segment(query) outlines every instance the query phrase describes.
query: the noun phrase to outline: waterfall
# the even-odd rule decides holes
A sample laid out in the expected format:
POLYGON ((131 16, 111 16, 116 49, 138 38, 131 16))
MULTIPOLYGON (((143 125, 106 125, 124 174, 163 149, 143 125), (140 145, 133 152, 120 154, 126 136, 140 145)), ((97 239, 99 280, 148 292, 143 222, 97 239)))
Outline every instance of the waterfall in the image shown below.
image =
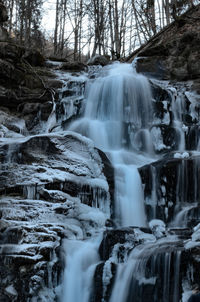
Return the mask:
POLYGON ((177 302, 179 295, 179 274, 181 254, 181 251, 174 252, 170 251, 161 253, 158 252, 160 247, 156 243, 152 244, 145 244, 134 248, 130 254, 126 263, 122 263, 118 264, 118 269, 114 286, 109 302, 135 302, 150 301, 155 302, 159 301, 168 302, 177 302), (173 281, 170 277, 174 274, 173 281), (153 290, 157 287, 157 292, 153 290))
MULTIPOLYGON (((97 78, 88 81, 85 96, 85 110, 83 116, 70 124, 68 130, 77 132, 91 139, 94 143, 96 148, 101 149, 107 156, 114 167, 115 177, 114 211, 113 216, 116 227, 122 230, 144 228, 148 226, 147 220, 155 219, 159 215, 168 222, 168 218, 173 216, 170 207, 173 209, 173 194, 170 200, 166 200, 168 178, 160 173, 162 163, 161 156, 155 155, 164 148, 168 149, 164 142, 163 124, 155 120, 155 106, 149 82, 144 76, 138 75, 130 64, 122 64, 116 63, 102 69, 97 78), (144 178, 149 176, 148 180, 144 181, 146 188, 142 184, 141 178, 138 169, 154 161, 157 163, 147 166, 148 173, 144 171, 144 178), (144 205, 144 194, 145 190, 149 193, 145 198, 146 205, 144 205), (158 130, 151 131, 155 125, 158 130), (164 208, 163 212, 160 211, 160 205, 164 208)), ((101 301, 118 302, 140 302, 150 300, 154 302, 160 301, 167 302, 177 302, 180 297, 180 265, 182 253, 182 248, 179 244, 179 240, 176 236, 158 240, 165 232, 159 238, 153 232, 150 242, 146 233, 137 247, 134 242, 123 245, 120 240, 112 250, 112 254, 105 259, 105 264, 102 272, 106 269, 106 262, 109 267, 108 277, 102 273, 102 289, 103 295, 101 301), (112 269, 116 264, 114 275, 112 269), (113 256, 114 250, 119 251, 113 256), (121 259, 118 252, 122 254, 121 259)), ((68 241, 66 248, 66 261, 63 302, 82 302, 100 301, 96 293, 92 296, 94 288, 95 277, 102 264, 99 260, 98 251, 101 247, 100 241, 86 237, 85 241, 68 241)), ((164 105, 165 110, 169 107, 172 111, 172 121, 167 126, 172 127, 178 139, 177 151, 184 152, 186 144, 185 127, 182 116, 185 109, 181 97, 176 90, 170 87, 169 92, 171 99, 170 106, 164 105)), ((187 152, 183 154, 179 153, 173 154, 173 164, 177 158, 182 160, 176 169, 176 182, 173 186, 176 204, 178 213, 182 201, 187 202, 190 197, 187 180, 188 163, 183 160, 189 156, 187 152)), ((171 227, 187 226, 187 217, 192 216, 191 221, 194 217, 193 213, 196 209, 194 205, 187 205, 177 216, 171 227)), ((194 191, 198 200, 197 185, 195 181, 194 191)), ((198 165, 193 168, 196 175, 199 170, 198 165)), ((97 229, 96 232, 100 234, 103 230, 97 229)), ((167 176, 170 177, 170 169, 167 176)), ((195 217, 199 217, 199 211, 195 217)), ((102 204, 100 198, 98 203, 102 204)))
POLYGON ((88 302, 92 291, 93 276, 96 265, 99 260, 98 249, 100 242, 102 236, 98 236, 98 237, 91 240, 82 241, 74 240, 66 240, 65 244, 67 253, 66 264, 66 268, 64 278, 64 290, 62 300, 64 302, 88 302))
MULTIPOLYGON (((88 137, 94 141, 96 147, 103 150, 107 155, 111 161, 115 170, 115 197, 114 216, 117 226, 146 226, 146 220, 144 206, 143 190, 141 181, 137 167, 149 161, 144 157, 148 152, 153 155, 149 129, 151 125, 153 117, 152 113, 151 94, 150 86, 146 78, 136 73, 130 64, 121 64, 117 63, 110 66, 105 69, 103 74, 93 81, 89 83, 86 92, 86 106, 84 116, 71 124, 68 130, 78 132, 88 137)), ((85 302, 89 301, 92 290, 92 286, 94 270, 99 260, 97 251, 100 241, 92 242, 89 238, 84 241, 68 241, 66 244, 66 265, 64 281, 64 290, 61 301, 64 302, 85 302)))
POLYGON ((84 118, 78 120, 71 125, 69 130, 76 131, 90 138, 94 141, 96 147, 102 149, 109 157, 115 169, 115 185, 116 189, 115 218, 118 225, 123 226, 146 226, 144 208, 142 186, 137 168, 141 163, 135 159, 141 151, 148 153, 151 148, 153 154, 149 128, 153 120, 151 96, 151 89, 148 81, 144 76, 136 74, 134 70, 130 64, 122 64, 116 63, 106 69, 106 75, 101 76, 88 86, 86 98, 86 106, 84 118), (142 130, 145 135, 140 135, 142 130))

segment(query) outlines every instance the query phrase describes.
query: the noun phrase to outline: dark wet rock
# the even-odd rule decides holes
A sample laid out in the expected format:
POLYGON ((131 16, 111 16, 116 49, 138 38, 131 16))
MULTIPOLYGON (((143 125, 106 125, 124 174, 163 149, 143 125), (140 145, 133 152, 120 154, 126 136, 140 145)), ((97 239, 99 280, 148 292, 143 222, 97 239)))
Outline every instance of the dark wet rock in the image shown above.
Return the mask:
MULTIPOLYGON (((199 280, 198 271, 200 263, 199 260, 199 242, 194 242, 191 237, 192 233, 191 229, 185 228, 173 228, 167 230, 169 236, 166 240, 160 239, 156 241, 145 236, 149 233, 140 233, 144 239, 141 249, 143 249, 143 252, 138 259, 136 252, 124 269, 125 270, 132 266, 132 275, 127 280, 127 296, 126 301, 136 300, 138 302, 151 300, 155 302, 163 299, 167 297, 168 301, 172 301, 176 295, 178 301, 185 290, 182 281, 192 283, 192 280, 199 280), (166 277, 168 281, 166 290, 166 277), (142 248, 146 245, 146 249, 142 248), (194 274, 190 275, 194 270, 194 274), (176 283, 176 291, 174 286, 176 283)), ((113 286, 113 280, 116 280, 116 272, 118 263, 127 262, 127 244, 131 237, 132 246, 129 247, 129 254, 133 252, 135 248, 140 251, 138 238, 138 234, 133 229, 127 228, 125 229, 108 231, 104 233, 104 237, 100 247, 100 253, 102 256, 102 247, 108 251, 106 254, 104 251, 105 260, 99 264, 96 268, 94 280, 95 284, 94 288, 93 301, 100 301, 103 297, 107 302, 109 300, 113 286), (121 254, 120 259, 118 254, 121 254)))
MULTIPOLYGON (((167 236, 165 240, 161 239, 156 240, 145 237, 145 233, 143 233, 144 239, 142 247, 138 246, 137 236, 133 236, 133 230, 126 228, 123 233, 119 230, 105 232, 101 246, 109 251, 106 256, 106 261, 100 263, 96 268, 94 280, 95 284, 94 301, 99 301, 103 298, 108 302, 111 294, 110 289, 113 289, 113 279, 116 283, 116 271, 119 263, 123 262, 127 263, 124 268, 128 275, 129 267, 132 267, 131 275, 127 279, 126 287, 127 291, 126 301, 133 301, 141 302, 150 300, 156 302, 165 298, 171 302, 175 296, 177 301, 180 300, 185 290, 184 284, 193 284, 195 279, 199 283, 199 276, 198 272, 200 265, 199 257, 200 247, 198 239, 195 241, 193 231, 189 228, 171 228, 167 230, 167 236), (132 254, 131 261, 127 260, 127 245, 129 236, 132 240, 132 248, 128 251, 132 254), (144 252, 137 257, 141 250, 144 252), (134 253, 134 249, 137 249, 137 253, 134 253), (111 235, 113 231, 113 241, 111 235), (119 257, 119 253, 124 256, 119 257)), ((197 227, 195 232, 198 232, 197 227)))
POLYGON ((109 64, 110 63, 109 61, 110 59, 105 56, 99 55, 95 55, 95 56, 89 59, 87 63, 89 65, 98 65, 105 66, 109 64))
POLYGON ((109 300, 114 283, 114 277, 116 273, 116 264, 112 263, 110 265, 111 274, 110 279, 108 284, 107 280, 103 280, 103 276, 105 263, 103 262, 99 264, 98 264, 95 271, 94 278, 94 285, 92 297, 91 302, 105 301, 109 301, 109 300))
POLYGON ((114 212, 114 201, 115 195, 114 197, 115 189, 114 172, 114 167, 113 167, 111 162, 110 161, 107 157, 105 153, 98 149, 98 152, 101 158, 104 165, 103 172, 106 177, 107 180, 109 185, 109 190, 111 198, 111 217, 113 216, 114 212))
POLYGON ((61 69, 64 70, 72 72, 77 72, 84 71, 88 68, 87 67, 84 63, 80 62, 66 62, 62 64, 61 69))
POLYGON ((143 228, 140 229, 132 227, 127 228, 115 229, 109 229, 104 232, 103 238, 99 248, 99 252, 101 259, 101 260, 105 261, 109 259, 111 256, 113 249, 116 244, 120 244, 119 249, 117 254, 119 259, 119 261, 123 262, 123 260, 124 244, 130 241, 130 245, 128 249, 129 251, 131 250, 137 245, 143 241, 142 236, 137 235, 141 233, 144 234, 151 234, 151 230, 143 228))
POLYGON ((42 122, 46 122, 48 119, 53 109, 53 103, 50 101, 49 101, 42 104, 37 102, 33 103, 29 102, 30 103, 24 103, 19 105, 18 108, 18 112, 20 113, 20 117, 24 119, 25 125, 27 130, 30 131, 33 129, 42 122))
POLYGON ((183 228, 185 227, 177 227, 173 228, 171 227, 168 231, 168 232, 170 235, 174 235, 178 236, 178 238, 185 240, 189 239, 191 236, 193 232, 190 226, 188 229, 187 227, 183 228))
POLYGON ((104 261, 108 260, 111 255, 114 245, 118 243, 123 244, 126 242, 126 237, 127 233, 134 233, 132 229, 126 230, 128 229, 118 229, 116 230, 112 230, 104 232, 103 240, 102 241, 99 248, 99 252, 101 257, 101 260, 105 260, 104 261))
POLYGON ((137 59, 136 68, 136 69, 138 73, 142 73, 147 76, 151 77, 155 77, 159 79, 168 79, 169 77, 169 72, 167 71, 166 70, 165 64, 163 58, 158 56, 150 57, 142 57, 142 56, 137 59))

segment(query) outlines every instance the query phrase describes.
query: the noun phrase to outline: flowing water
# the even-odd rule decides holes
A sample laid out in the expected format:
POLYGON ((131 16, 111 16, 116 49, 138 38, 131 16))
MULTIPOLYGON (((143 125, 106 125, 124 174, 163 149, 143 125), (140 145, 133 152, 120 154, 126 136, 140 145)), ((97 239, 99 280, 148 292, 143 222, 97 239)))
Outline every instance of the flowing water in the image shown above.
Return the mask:
MULTIPOLYGON (((147 226, 144 204, 143 188, 139 173, 137 168, 153 161, 156 157, 153 147, 151 132, 151 127, 153 123, 153 113, 151 89, 148 81, 144 76, 136 74, 131 64, 121 64, 117 63, 103 69, 98 78, 89 82, 86 91, 86 106, 84 116, 71 124, 67 130, 78 132, 94 141, 95 146, 104 151, 112 163, 115 171, 115 192, 114 219, 117 226, 122 227, 132 226, 143 227, 147 226)), ((172 302, 171 298, 173 295, 173 302, 178 301, 179 293, 179 271, 181 251, 157 253, 160 245, 145 244, 134 249, 130 254, 126 263, 119 263, 110 302, 143 302, 142 284, 149 284, 153 289, 156 283, 159 288, 159 275, 165 285, 161 294, 163 302, 172 302), (170 273, 174 266, 176 271, 172 287, 170 279, 170 273), (145 275, 149 269, 149 264, 151 268, 149 276, 145 275)), ((99 261, 98 252, 99 240, 86 239, 85 241, 68 241, 66 245, 67 254, 64 284, 64 294, 61 302, 89 302, 92 294, 93 276, 95 268, 99 261)), ((179 111, 183 109, 180 98, 174 94, 172 102, 172 109, 174 113, 174 127, 179 134, 179 151, 185 151, 185 138, 179 111)), ((156 205, 157 201, 156 190, 156 172, 152 170, 154 188, 152 189, 153 217, 156 217, 156 205)), ((157 296, 155 295, 153 301, 157 302, 157 296)))
MULTIPOLYGON (((103 150, 110 159, 115 170, 115 220, 118 226, 146 226, 146 221, 144 209, 144 201, 142 185, 137 167, 147 162, 143 153, 151 150, 150 155, 152 155, 152 147, 149 138, 149 129, 153 119, 152 115, 151 94, 150 86, 146 78, 140 75, 137 75, 131 65, 127 64, 117 64, 107 69, 105 74, 88 85, 86 96, 86 105, 84 117, 72 123, 69 130, 78 132, 88 137, 94 141, 96 147, 103 150)), ((68 242, 66 245, 67 256, 64 283, 65 284, 62 302, 84 302, 89 301, 91 292, 94 269, 98 261, 97 246, 97 242, 93 243, 88 239, 84 242, 68 242)))
MULTIPOLYGON (((141 157, 137 162, 136 158, 139 150, 148 152, 150 147, 148 135, 141 135, 141 128, 144 133, 149 133, 149 129, 153 119, 152 112, 151 93, 150 86, 146 78, 135 73, 131 65, 127 64, 114 64, 114 66, 108 68, 106 75, 98 78, 90 84, 87 91, 85 115, 82 119, 78 120, 71 125, 68 130, 77 131, 90 138, 94 141, 96 147, 102 149, 109 157, 115 169, 115 184, 116 190, 115 199, 115 219, 119 226, 145 226, 146 223, 144 211, 142 186, 137 168, 141 163, 141 157)), ((142 163, 144 164, 146 158, 143 158, 142 163)))
POLYGON ((101 236, 97 236, 91 240, 84 241, 72 240, 66 240, 65 245, 66 243, 67 256, 66 261, 67 269, 65 270, 64 281, 64 289, 63 296, 62 300, 67 302, 68 301, 72 301, 76 302, 80 301, 85 302, 89 301, 92 290, 93 277, 96 265, 99 260, 98 248, 101 240, 101 236))

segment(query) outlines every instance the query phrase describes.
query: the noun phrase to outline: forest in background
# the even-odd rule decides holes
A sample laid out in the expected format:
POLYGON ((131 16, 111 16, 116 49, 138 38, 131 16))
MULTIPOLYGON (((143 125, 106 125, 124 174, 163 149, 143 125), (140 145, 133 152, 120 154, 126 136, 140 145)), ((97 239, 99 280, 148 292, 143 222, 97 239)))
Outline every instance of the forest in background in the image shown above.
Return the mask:
POLYGON ((97 54, 108 56, 113 60, 127 57, 131 53, 145 43, 163 28, 178 18, 187 10, 199 2, 195 0, 50 0, 55 10, 55 19, 50 21, 55 23, 54 30, 54 35, 48 37, 42 29, 41 24, 44 12, 43 4, 45 0, 5 0, 3 4, 7 7, 8 15, 8 19, 6 26, 10 36, 18 43, 28 48, 36 48, 43 52, 44 55, 70 59, 76 61, 83 61, 97 54))

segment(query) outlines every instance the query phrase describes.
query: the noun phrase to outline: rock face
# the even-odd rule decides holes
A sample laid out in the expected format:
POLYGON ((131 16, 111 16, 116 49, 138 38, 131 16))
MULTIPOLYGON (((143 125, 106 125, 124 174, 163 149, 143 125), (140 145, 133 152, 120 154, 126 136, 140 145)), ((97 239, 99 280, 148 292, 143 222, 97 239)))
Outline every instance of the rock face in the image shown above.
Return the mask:
POLYGON ((200 60, 199 54, 200 36, 198 29, 200 25, 200 5, 198 5, 191 9, 177 20, 160 33, 162 34, 157 34, 148 44, 135 52, 135 56, 137 56, 137 71, 145 74, 149 76, 153 76, 162 79, 185 80, 198 79, 200 76, 199 72, 200 68, 199 64, 200 60))
MULTIPOLYGON (((1 109, 1 119, 2 125, 0 128, 1 136, 6 136, 5 132, 8 125, 8 130, 12 130, 11 124, 16 124, 15 120, 21 121, 21 123, 24 123, 23 132, 30 133, 36 133, 41 132, 41 127, 48 123, 48 119, 51 113, 54 109, 54 101, 59 102, 60 98, 66 98, 57 108, 57 113, 67 113, 67 119, 71 114, 66 112, 69 110, 71 100, 66 101, 68 96, 74 96, 74 108, 77 108, 72 115, 79 115, 84 87, 85 79, 80 80, 80 89, 77 90, 73 81, 74 80, 69 81, 70 77, 70 73, 66 78, 62 72, 52 71, 45 67, 40 66, 44 64, 44 59, 38 51, 28 51, 23 47, 17 45, 12 42, 6 42, 0 42, 0 78, 1 82, 0 87, 1 109), (6 118, 10 114, 9 121, 13 115, 13 122, 9 123, 9 127, 6 118), (68 108, 62 104, 68 102, 68 108)), ((47 129, 49 132, 51 129, 47 129)))
POLYGON ((61 249, 62 237, 71 238, 78 234, 81 238, 85 233, 89 234, 94 226, 100 222, 92 218, 99 207, 103 212, 109 210, 110 195, 108 191, 108 184, 103 172, 104 165, 98 151, 94 149, 92 142, 81 136, 66 132, 65 135, 41 135, 19 140, 1 141, 1 166, 2 170, 0 184, 1 203, 0 210, 1 219, 0 224, 1 233, 0 238, 0 256, 1 270, 0 289, 1 301, 55 301, 57 295, 55 288, 60 283, 64 265, 61 249), (93 205, 90 211, 90 215, 86 214, 93 205))
POLYGON ((140 169, 140 173, 142 177, 142 181, 145 185, 144 194, 145 192, 146 209, 148 220, 156 218, 160 219, 166 222, 172 221, 177 213, 180 213, 182 209, 182 204, 188 204, 190 210, 187 217, 183 215, 182 220, 179 221, 179 225, 190 226, 195 226, 198 222, 200 218, 199 213, 199 206, 196 205, 200 200, 199 192, 198 189, 200 160, 199 156, 189 156, 185 158, 176 158, 172 153, 172 157, 168 156, 169 157, 153 164, 140 169), (192 218, 191 211, 196 212, 192 218))

